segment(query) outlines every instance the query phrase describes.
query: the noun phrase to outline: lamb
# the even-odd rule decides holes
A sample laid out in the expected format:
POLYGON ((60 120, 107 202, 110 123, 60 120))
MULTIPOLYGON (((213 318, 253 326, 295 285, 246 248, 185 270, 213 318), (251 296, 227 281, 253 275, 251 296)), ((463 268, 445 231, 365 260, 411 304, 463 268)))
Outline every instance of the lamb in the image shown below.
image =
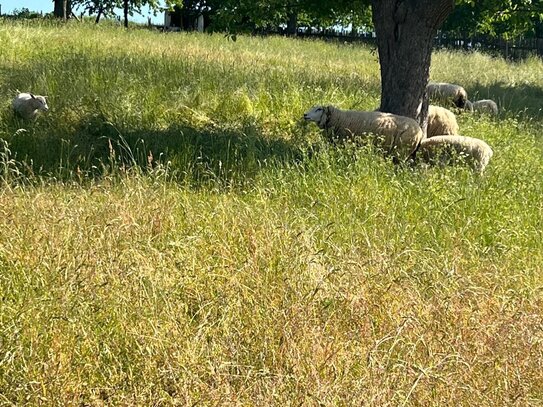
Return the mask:
POLYGON ((491 147, 481 139, 457 135, 442 135, 422 140, 417 151, 417 155, 421 154, 423 162, 444 164, 456 158, 461 158, 475 170, 482 173, 489 162, 493 154, 491 147))
POLYGON ((12 106, 15 112, 23 118, 27 120, 31 120, 36 118, 39 111, 48 111, 49 108, 46 100, 47 96, 34 95, 31 93, 19 93, 12 103, 12 106))
POLYGON ((423 137, 422 130, 416 121, 407 117, 376 111, 361 111, 343 110, 330 106, 315 106, 304 114, 304 119, 315 122, 319 128, 324 129, 329 137, 334 137, 340 140, 361 136, 367 137, 368 132, 378 136, 371 139, 382 147, 397 160, 404 161, 408 159, 416 149, 423 137))
POLYGON ((456 106, 463 109, 468 99, 467 93, 463 87, 459 85, 447 83, 440 83, 430 82, 427 86, 427 91, 429 99, 434 101, 443 103, 449 105, 452 103, 456 106))
POLYGON ((497 115, 498 113, 498 108, 497 103, 490 99, 482 99, 484 100, 480 100, 473 102, 472 101, 473 110, 478 112, 485 113, 492 115, 497 115))
POLYGON ((452 111, 442 107, 430 105, 428 109, 428 117, 427 136, 428 138, 440 135, 451 135, 458 134, 459 128, 456 117, 452 111))

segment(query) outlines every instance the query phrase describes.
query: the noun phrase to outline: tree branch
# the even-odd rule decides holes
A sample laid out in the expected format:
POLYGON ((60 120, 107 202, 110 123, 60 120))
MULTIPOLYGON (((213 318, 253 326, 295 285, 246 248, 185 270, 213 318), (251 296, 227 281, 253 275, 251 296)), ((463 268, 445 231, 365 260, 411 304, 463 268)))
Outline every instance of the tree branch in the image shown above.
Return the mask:
POLYGON ((454 0, 438 0, 440 1, 432 0, 427 0, 423 6, 429 12, 431 17, 428 21, 431 21, 433 24, 432 29, 437 30, 443 23, 450 14, 454 8, 454 0))

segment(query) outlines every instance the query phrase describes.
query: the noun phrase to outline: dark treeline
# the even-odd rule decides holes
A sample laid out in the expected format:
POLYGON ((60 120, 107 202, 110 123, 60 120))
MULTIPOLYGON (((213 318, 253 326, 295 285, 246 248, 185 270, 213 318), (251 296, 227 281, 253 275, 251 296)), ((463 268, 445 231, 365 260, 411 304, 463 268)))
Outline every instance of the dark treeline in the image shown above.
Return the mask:
MULTIPOLYGON (((165 30, 200 30, 208 32, 226 32, 234 39, 237 33, 265 34, 278 34, 305 37, 318 37, 326 39, 336 39, 346 42, 359 41, 374 42, 372 14, 370 0, 337 0, 333 2, 321 0, 166 0, 165 4, 173 11, 166 11, 165 30)), ((445 22, 436 38, 436 47, 461 48, 466 50, 479 49, 516 59, 532 54, 543 55, 543 0, 482 0, 478 1, 456 0, 455 9, 445 22)), ((164 12, 157 0, 79 0, 54 0, 53 16, 65 19, 76 16, 72 11, 92 15, 98 24, 101 17, 116 17, 116 7, 122 7, 125 18, 130 13, 139 13, 145 4, 156 12, 164 12)), ((25 9, 17 11, 20 17, 27 18, 40 16, 25 9)))
MULTIPOLYGON (((359 41, 374 42, 373 27, 371 8, 368 1, 348 2, 344 1, 330 2, 325 1, 281 0, 274 0, 263 3, 251 1, 183 0, 181 7, 177 6, 169 14, 169 29, 185 30, 226 31, 231 33, 246 32, 257 34, 278 34, 305 37, 316 37, 347 42, 359 41)), ((478 49, 502 55, 507 58, 522 58, 532 54, 543 55, 543 0, 485 0, 474 2, 458 0, 454 10, 446 20, 436 39, 435 47, 460 48, 467 50, 478 49)))

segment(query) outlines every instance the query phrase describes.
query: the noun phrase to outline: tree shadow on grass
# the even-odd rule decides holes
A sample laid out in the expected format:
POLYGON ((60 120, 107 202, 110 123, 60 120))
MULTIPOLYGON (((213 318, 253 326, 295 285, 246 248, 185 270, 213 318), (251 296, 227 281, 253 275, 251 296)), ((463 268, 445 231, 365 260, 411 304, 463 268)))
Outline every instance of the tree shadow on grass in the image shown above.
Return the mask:
POLYGON ((110 171, 123 170, 135 167, 144 171, 149 171, 156 167, 168 168, 172 177, 195 186, 217 181, 224 185, 245 183, 253 179, 264 166, 289 162, 302 159, 303 153, 301 149, 284 140, 271 140, 263 138, 259 128, 252 124, 247 124, 235 129, 209 127, 200 129, 180 124, 173 124, 165 129, 119 129, 98 114, 81 120, 73 133, 59 135, 40 131, 40 127, 30 123, 25 130, 14 131, 7 139, 12 157, 21 162, 34 174, 73 177, 75 173, 84 173, 97 178, 110 171))
POLYGON ((470 101, 474 101, 484 99, 491 99, 497 102, 501 112, 509 112, 514 115, 520 115, 537 119, 543 121, 543 107, 542 103, 543 97, 543 88, 536 86, 522 84, 513 86, 502 82, 496 82, 490 85, 485 85, 477 84, 467 89, 470 101))

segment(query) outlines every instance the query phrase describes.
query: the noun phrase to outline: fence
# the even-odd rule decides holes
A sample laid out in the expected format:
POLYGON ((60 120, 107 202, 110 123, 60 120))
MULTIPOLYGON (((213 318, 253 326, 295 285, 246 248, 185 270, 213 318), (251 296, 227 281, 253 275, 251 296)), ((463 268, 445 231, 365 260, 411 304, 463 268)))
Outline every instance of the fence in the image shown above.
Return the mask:
POLYGON ((484 36, 475 36, 467 38, 463 38, 448 36, 445 34, 441 34, 436 37, 435 47, 470 50, 479 50, 502 56, 507 59, 517 60, 525 58, 533 55, 537 55, 543 58, 543 38, 518 38, 510 40, 506 40, 502 38, 491 38, 484 36))
MULTIPOLYGON (((458 49, 462 49, 467 51, 476 50, 502 56, 507 59, 516 60, 526 58, 532 55, 537 55, 543 58, 543 38, 518 38, 510 40, 506 40, 502 38, 493 38, 485 36, 476 36, 465 38, 450 35, 447 33, 441 33, 435 37, 435 48, 458 49)), ((376 40, 374 34, 370 32, 360 33, 345 30, 323 29, 310 29, 298 28, 296 36, 300 38, 317 38, 326 40, 350 43, 355 42, 359 42, 371 44, 376 44, 376 40)), ((287 35, 285 31, 280 29, 274 34, 287 35)))

